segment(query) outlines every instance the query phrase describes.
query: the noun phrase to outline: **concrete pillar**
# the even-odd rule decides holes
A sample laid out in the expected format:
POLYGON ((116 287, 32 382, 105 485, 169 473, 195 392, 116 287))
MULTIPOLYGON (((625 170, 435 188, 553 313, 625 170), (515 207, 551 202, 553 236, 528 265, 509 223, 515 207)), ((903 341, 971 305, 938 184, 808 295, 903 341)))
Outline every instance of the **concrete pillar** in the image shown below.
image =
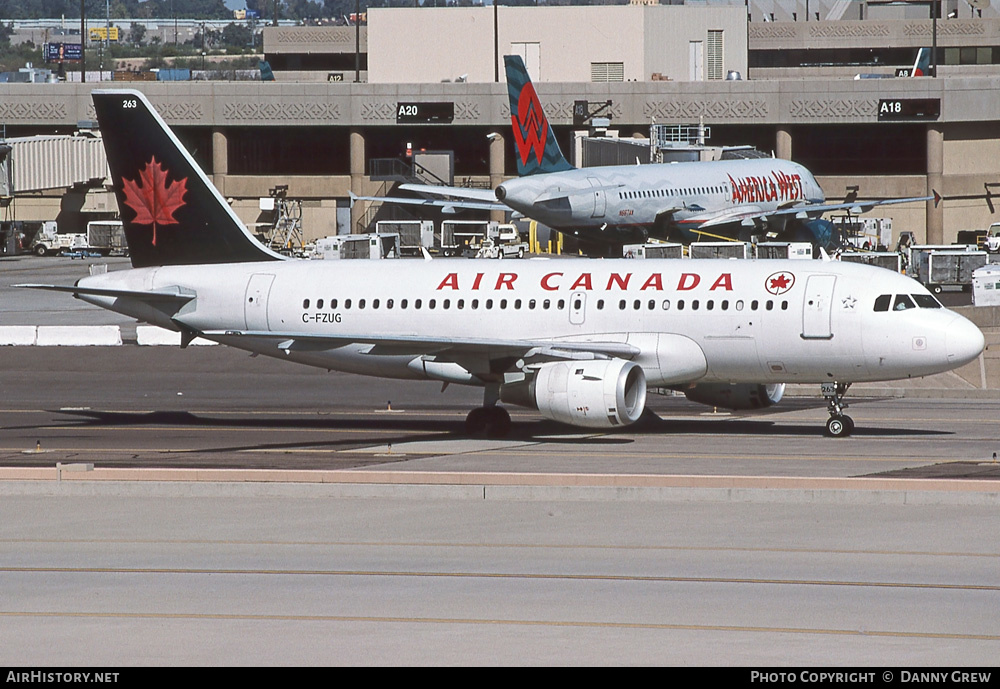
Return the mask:
MULTIPOLYGON (((927 183, 926 194, 942 193, 944 154, 944 138, 942 125, 938 123, 927 124, 927 183)), ((940 203, 936 208, 934 202, 929 200, 926 204, 926 244, 945 244, 944 237, 943 207, 940 203)))
MULTIPOLYGON (((359 130, 352 128, 350 132, 349 146, 351 190, 355 195, 365 195, 365 165, 366 159, 364 134, 359 130)), ((358 224, 363 218, 369 206, 369 202, 357 201, 353 204, 351 211, 351 226, 350 233, 358 232, 358 224)))
POLYGON ((212 133, 212 157, 213 183, 222 195, 225 196, 225 179, 228 174, 228 142, 225 128, 213 128, 212 133))
MULTIPOLYGON (((490 185, 493 190, 503 181, 505 172, 505 144, 503 136, 501 132, 497 130, 492 130, 488 136, 490 141, 489 150, 489 163, 490 185)), ((491 220, 499 222, 503 222, 505 218, 505 211, 491 211, 491 220)))
POLYGON ((779 125, 776 132, 775 152, 776 158, 787 160, 792 160, 792 136, 790 131, 787 127, 779 125))

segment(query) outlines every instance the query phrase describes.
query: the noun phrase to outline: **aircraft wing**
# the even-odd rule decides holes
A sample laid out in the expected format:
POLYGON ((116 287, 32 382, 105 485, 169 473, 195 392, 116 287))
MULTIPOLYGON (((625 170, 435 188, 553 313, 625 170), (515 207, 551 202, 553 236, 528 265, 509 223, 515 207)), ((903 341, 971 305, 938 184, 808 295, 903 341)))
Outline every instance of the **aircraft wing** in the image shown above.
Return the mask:
POLYGON ((596 341, 590 342, 575 341, 462 338, 444 338, 431 336, 352 334, 322 335, 311 333, 241 330, 212 330, 198 333, 209 339, 228 337, 266 338, 280 341, 279 349, 290 350, 339 348, 353 344, 369 344, 373 346, 370 354, 434 354, 438 360, 459 360, 475 355, 491 359, 518 358, 533 362, 548 360, 611 358, 632 359, 641 352, 638 348, 623 342, 596 341))
POLYGON ((941 197, 936 193, 931 196, 878 200, 856 201, 838 204, 808 204, 788 206, 771 211, 765 211, 755 206, 739 206, 718 212, 696 215, 686 219, 686 223, 695 223, 702 227, 708 227, 736 222, 747 224, 772 217, 792 215, 801 218, 816 218, 826 213, 839 210, 848 210, 856 214, 864 213, 880 206, 934 200, 936 205, 941 197))

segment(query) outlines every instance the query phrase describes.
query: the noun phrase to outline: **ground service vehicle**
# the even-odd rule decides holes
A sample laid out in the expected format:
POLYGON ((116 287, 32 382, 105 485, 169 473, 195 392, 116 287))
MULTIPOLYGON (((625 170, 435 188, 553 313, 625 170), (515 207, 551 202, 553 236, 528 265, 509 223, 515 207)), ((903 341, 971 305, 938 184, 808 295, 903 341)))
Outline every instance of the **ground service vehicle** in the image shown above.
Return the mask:
POLYGON ((45 256, 51 254, 58 254, 68 251, 80 251, 87 248, 87 235, 83 233, 59 233, 56 221, 45 221, 33 240, 31 250, 36 256, 45 256))

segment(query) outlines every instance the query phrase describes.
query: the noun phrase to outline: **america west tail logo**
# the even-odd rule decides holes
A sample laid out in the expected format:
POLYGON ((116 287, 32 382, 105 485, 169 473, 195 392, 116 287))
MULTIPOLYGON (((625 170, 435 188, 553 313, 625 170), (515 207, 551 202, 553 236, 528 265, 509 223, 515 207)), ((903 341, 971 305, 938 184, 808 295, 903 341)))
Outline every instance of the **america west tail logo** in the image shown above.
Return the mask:
POLYGON ((524 85, 517 98, 518 110, 516 114, 512 113, 512 126, 515 140, 522 165, 527 166, 532 150, 537 165, 542 165, 548 130, 548 124, 533 86, 530 82, 524 85))
POLYGON ((518 171, 520 175, 528 175, 568 170, 573 168, 565 159, 560 150, 523 62, 519 56, 505 56, 505 61, 513 134, 518 154, 518 171))
POLYGON ((187 178, 167 184, 167 170, 153 156, 140 172, 135 180, 122 179, 126 205, 135 210, 136 216, 131 222, 138 225, 153 225, 152 245, 157 246, 156 232, 158 225, 162 226, 180 223, 174 216, 174 212, 185 205, 183 198, 187 191, 187 178))

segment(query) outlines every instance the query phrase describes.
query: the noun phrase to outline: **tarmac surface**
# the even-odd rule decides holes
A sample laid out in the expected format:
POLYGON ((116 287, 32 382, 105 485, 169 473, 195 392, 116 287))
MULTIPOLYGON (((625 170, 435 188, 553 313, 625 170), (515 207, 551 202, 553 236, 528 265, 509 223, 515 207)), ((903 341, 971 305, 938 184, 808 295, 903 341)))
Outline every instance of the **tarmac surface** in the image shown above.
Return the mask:
MULTIPOLYGON (((618 432, 593 432, 545 422, 536 412, 513 410, 514 431, 502 441, 464 436, 464 415, 482 400, 477 389, 378 380, 322 371, 217 347, 2 347, 0 358, 0 664, 9 666, 272 665, 679 665, 920 667, 993 666, 1000 654, 1000 482, 999 396, 946 376, 902 386, 854 386, 848 399, 858 429, 850 439, 824 438, 825 404, 814 389, 796 388, 779 405, 755 414, 722 414, 673 396, 650 395, 651 416, 618 432)), ((14 305, 0 284, 0 324, 115 324, 117 318, 62 295, 34 295, 14 305)), ((0 283, 45 282, 36 275, 10 278, 0 261, 0 283)), ((82 267, 54 264, 69 285, 82 267)))
POLYGON ((373 467, 410 471, 444 471, 837 477, 882 475, 1000 479, 1000 464, 991 461, 1000 446, 993 420, 1000 417, 1000 399, 893 397, 890 389, 859 388, 868 397, 849 397, 857 428, 850 439, 829 439, 821 435, 827 413, 821 396, 789 397, 766 411, 749 414, 716 412, 678 396, 649 395, 651 414, 637 425, 617 432, 598 432, 550 423, 531 410, 512 409, 514 431, 505 439, 469 438, 464 435, 464 416, 481 401, 479 389, 433 383, 388 381, 319 370, 221 347, 10 347, 0 350, 0 464, 13 467, 52 467, 57 462, 91 462, 101 467, 339 470, 373 467))

